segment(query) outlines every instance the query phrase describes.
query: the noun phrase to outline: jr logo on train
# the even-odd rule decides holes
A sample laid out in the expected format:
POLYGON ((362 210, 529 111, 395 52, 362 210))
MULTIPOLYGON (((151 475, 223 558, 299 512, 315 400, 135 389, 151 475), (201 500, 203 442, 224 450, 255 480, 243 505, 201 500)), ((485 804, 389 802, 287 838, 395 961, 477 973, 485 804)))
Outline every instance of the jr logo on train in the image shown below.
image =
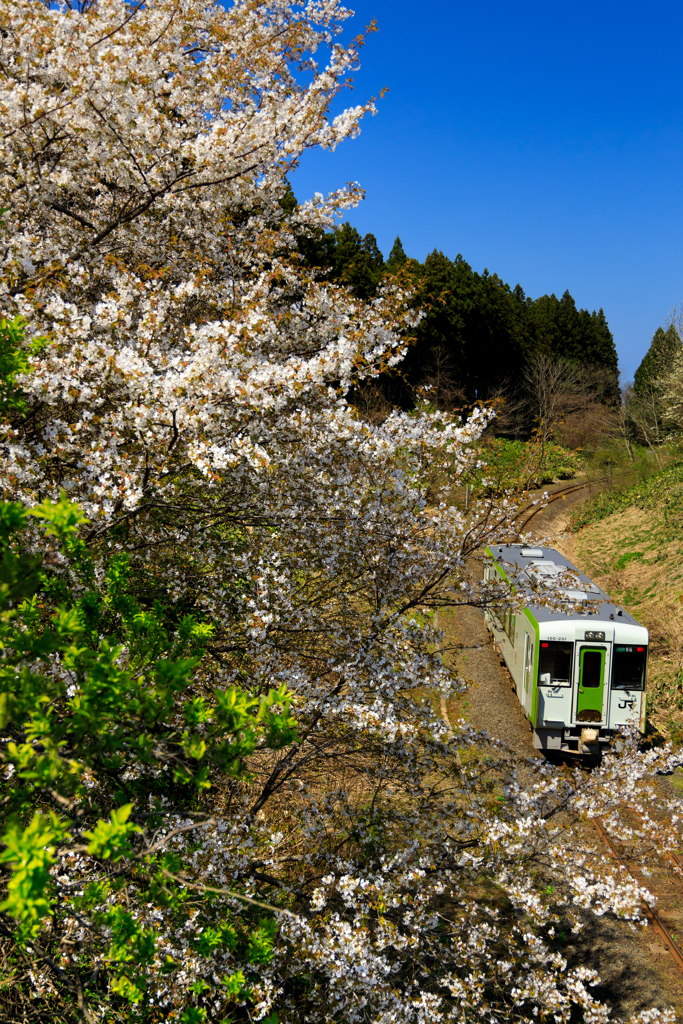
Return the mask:
POLYGON ((535 593, 516 615, 507 608, 490 606, 486 612, 486 620, 514 682, 517 696, 533 729, 534 745, 541 750, 594 757, 627 725, 645 731, 648 631, 558 552, 552 549, 511 544, 487 549, 486 581, 508 581, 520 595, 527 591, 535 593), (545 607, 538 596, 548 592, 556 607, 545 607), (558 602, 564 602, 564 610, 558 610, 558 602))

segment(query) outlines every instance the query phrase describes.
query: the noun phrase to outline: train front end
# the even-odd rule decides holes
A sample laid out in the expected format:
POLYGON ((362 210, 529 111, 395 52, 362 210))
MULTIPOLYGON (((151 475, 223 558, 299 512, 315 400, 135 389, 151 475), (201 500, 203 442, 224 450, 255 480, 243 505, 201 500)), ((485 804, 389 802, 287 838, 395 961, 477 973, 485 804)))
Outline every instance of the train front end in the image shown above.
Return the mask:
POLYGON ((624 622, 600 621, 593 617, 581 620, 566 617, 558 630, 559 621, 538 623, 538 666, 534 732, 534 744, 540 749, 595 756, 603 744, 609 744, 618 733, 629 727, 645 732, 646 694, 645 690, 648 643, 648 631, 633 620, 624 622))
POLYGON ((646 678, 648 643, 648 631, 557 550, 508 543, 486 552, 490 559, 484 571, 485 580, 506 584, 522 600, 516 613, 508 606, 494 604, 486 611, 486 620, 515 685, 517 696, 533 729, 534 745, 541 750, 589 757, 599 755, 600 749, 629 727, 644 732, 646 723, 646 678))

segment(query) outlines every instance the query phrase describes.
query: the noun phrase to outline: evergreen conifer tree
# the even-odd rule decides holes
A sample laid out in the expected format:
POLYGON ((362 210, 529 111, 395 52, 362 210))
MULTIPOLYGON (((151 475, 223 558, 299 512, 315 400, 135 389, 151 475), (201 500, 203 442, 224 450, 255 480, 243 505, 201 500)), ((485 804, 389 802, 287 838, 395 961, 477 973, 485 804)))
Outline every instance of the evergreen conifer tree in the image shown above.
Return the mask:
POLYGON ((289 181, 286 181, 286 190, 279 201, 279 205, 286 215, 291 215, 298 205, 296 197, 289 181))
POLYGON ((336 243, 334 253, 334 279, 351 287, 355 296, 364 299, 375 295, 384 270, 384 260, 374 235, 368 233, 363 239, 355 227, 346 221, 336 232, 336 243))
POLYGON ((636 394, 643 395, 655 387, 662 376, 671 370, 676 354, 683 349, 683 344, 675 327, 672 323, 666 331, 658 326, 648 350, 635 373, 634 384, 634 390, 636 394))
POLYGON ((452 260, 436 248, 422 263, 408 257, 398 235, 385 263, 374 234, 363 236, 347 221, 333 232, 307 233, 298 238, 298 245, 308 265, 327 269, 326 279, 348 285, 356 297, 366 299, 375 296, 384 273, 394 274, 402 267, 409 270, 415 289, 414 302, 423 314, 415 333, 415 344, 410 347, 398 374, 383 378, 383 385, 391 394, 391 400, 405 408, 412 407, 416 391, 427 382, 435 358, 447 359, 454 386, 474 402, 522 385, 524 366, 536 352, 594 369, 595 400, 612 404, 619 401, 617 352, 603 311, 580 309, 567 289, 560 298, 553 294, 530 299, 518 283, 514 288, 490 271, 477 272, 459 255, 452 260))
POLYGON ((391 273, 395 273, 399 268, 405 264, 407 260, 407 256, 404 250, 400 237, 398 235, 394 242, 386 263, 387 268, 391 273))
POLYGON ((376 274, 381 275, 385 268, 384 258, 378 246, 376 238, 373 233, 369 233, 364 236, 361 247, 363 253, 366 258, 368 264, 376 274))

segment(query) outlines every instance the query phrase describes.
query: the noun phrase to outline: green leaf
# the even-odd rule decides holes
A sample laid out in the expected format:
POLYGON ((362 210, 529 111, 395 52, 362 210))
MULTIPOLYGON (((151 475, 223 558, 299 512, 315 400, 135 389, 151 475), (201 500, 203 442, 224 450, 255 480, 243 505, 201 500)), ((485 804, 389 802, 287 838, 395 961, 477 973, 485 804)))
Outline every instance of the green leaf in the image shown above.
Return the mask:
POLYGON ((183 748, 185 755, 194 759, 199 760, 203 758, 206 752, 207 745, 203 738, 197 734, 189 736, 186 734, 183 740, 183 748))
POLYGON ((139 977, 132 980, 126 975, 113 976, 110 983, 113 992, 132 1003, 138 1003, 143 997, 146 990, 146 982, 144 978, 139 977))
POLYGON ((50 913, 50 869, 55 861, 55 846, 71 838, 66 825, 53 813, 48 814, 35 813, 27 827, 22 829, 18 823, 11 823, 1 838, 6 847, 0 854, 0 863, 11 864, 12 873, 7 887, 8 897, 0 906, 0 911, 5 911, 20 921, 23 940, 33 937, 39 932, 42 920, 50 913))
POLYGON ((45 533, 49 536, 55 536, 61 540, 76 533, 80 525, 90 522, 77 504, 70 501, 65 491, 61 490, 59 502, 46 500, 27 511, 27 515, 46 520, 45 533))
POLYGON ((201 1008, 189 1007, 182 1011, 180 1019, 181 1024, 203 1024, 207 1019, 207 1011, 201 1008))
POLYGON ((109 959, 115 963, 135 962, 140 965, 149 965, 154 958, 156 950, 156 944, 153 931, 142 927, 131 914, 120 906, 116 906, 101 916, 102 923, 111 928, 111 942, 109 952, 109 959))
POLYGON ((129 824, 127 820, 132 809, 132 804, 126 804, 110 812, 110 821, 99 820, 93 831, 87 831, 83 833, 84 837, 91 840, 87 849, 90 854, 114 861, 119 861, 122 857, 131 855, 130 836, 143 830, 138 826, 129 824))
POLYGON ((16 381, 16 377, 29 371, 29 361, 23 346, 25 342, 25 326, 21 316, 11 320, 0 318, 0 411, 5 412, 12 410, 23 412, 26 407, 26 403, 16 381))
POLYGON ((242 970, 239 970, 229 975, 224 975, 221 980, 229 998, 237 999, 243 996, 249 991, 246 983, 246 979, 242 970))
POLYGON ((259 925, 250 932, 247 953, 247 958, 250 963, 267 963, 271 961, 273 954, 273 948, 278 929, 278 924, 276 920, 268 918, 264 918, 259 921, 259 925))

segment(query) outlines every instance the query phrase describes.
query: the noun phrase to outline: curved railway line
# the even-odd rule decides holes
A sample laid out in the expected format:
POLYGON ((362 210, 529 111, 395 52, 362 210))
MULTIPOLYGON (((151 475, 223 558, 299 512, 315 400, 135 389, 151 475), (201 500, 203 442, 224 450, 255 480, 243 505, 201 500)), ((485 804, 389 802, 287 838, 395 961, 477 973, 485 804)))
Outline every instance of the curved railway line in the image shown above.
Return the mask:
MULTIPOLYGON (((662 916, 667 916, 666 903, 675 897, 683 908, 683 859, 673 852, 669 852, 667 856, 674 868, 674 878, 680 892, 674 893, 655 893, 648 879, 639 879, 629 865, 626 852, 620 849, 608 833, 600 817, 591 819, 599 836, 611 855, 637 884, 646 886, 657 900, 659 908, 643 898, 643 906, 647 919, 662 942, 665 950, 673 959, 679 971, 683 972, 683 949, 672 933, 662 916)), ((577 484, 569 485, 552 493, 546 502, 521 510, 517 517, 527 516, 520 524, 516 539, 527 530, 532 520, 552 503, 589 486, 589 482, 577 484)), ((600 483, 609 478, 602 478, 591 483, 600 483)))
MULTIPOLYGON (((609 834, 601 818, 597 817, 591 820, 599 836, 613 858, 618 862, 636 884, 646 887, 656 899, 657 905, 643 898, 643 908, 648 921, 661 941, 664 949, 672 958, 679 971, 683 973, 683 950, 681 942, 677 940, 664 919, 673 913, 683 919, 683 914, 679 908, 683 908, 683 859, 676 853, 670 852, 666 855, 674 869, 673 876, 669 876, 669 889, 672 882, 678 888, 677 892, 655 892, 649 879, 637 877, 638 866, 630 865, 627 851, 621 849, 609 834)), ((605 477, 595 481, 586 481, 561 488, 549 495, 546 501, 526 507, 518 512, 517 520, 521 518, 515 540, 527 531, 534 518, 554 503, 595 483, 601 483, 609 479, 605 477)))
POLYGON ((548 500, 538 505, 533 505, 521 510, 515 518, 526 515, 526 519, 521 523, 515 537, 519 537, 526 529, 535 516, 544 511, 555 501, 566 499, 567 495, 576 492, 602 480, 598 481, 584 482, 579 484, 569 485, 556 491, 549 495, 548 500))
MULTIPOLYGON (((667 855, 674 872, 667 875, 665 886, 653 884, 656 880, 642 874, 634 857, 617 841, 612 838, 600 817, 590 819, 600 839, 604 844, 610 856, 618 862, 636 884, 649 890, 656 902, 643 899, 643 910, 648 921, 661 944, 661 950, 670 956, 679 972, 683 973, 683 938, 674 935, 671 931, 677 932, 679 926, 671 921, 681 921, 680 931, 683 936, 683 857, 670 851, 667 855)), ((555 502, 593 485, 613 481, 620 478, 603 477, 596 480, 570 484, 551 493, 545 501, 528 505, 520 510, 515 518, 518 529, 513 541, 518 540, 537 516, 555 502)), ((451 736, 452 729, 445 698, 441 699, 441 714, 451 736)))
POLYGON ((533 503, 528 505, 517 513, 516 519, 526 514, 526 518, 520 526, 515 538, 524 532, 534 517, 547 509, 554 501, 566 499, 568 495, 594 485, 606 482, 614 483, 628 474, 620 474, 616 476, 607 476, 589 481, 587 480, 581 483, 569 484, 549 494, 547 500, 538 499, 533 503))
MULTIPOLYGON (((647 918, 655 931, 663 942, 665 950, 671 955, 679 970, 683 973, 683 951, 667 926, 661 915, 668 912, 658 910, 646 900, 642 900, 647 918)), ((629 866, 625 854, 619 850, 613 839, 609 835, 602 821, 598 816, 592 820, 601 839, 607 847, 612 857, 617 860, 628 874, 637 884, 642 885, 643 881, 637 878, 629 866)), ((676 854, 671 852, 667 855, 675 867, 683 870, 683 862, 676 854)), ((653 894, 659 901, 664 901, 673 894, 653 894)), ((677 894, 679 899, 683 899, 683 886, 681 886, 681 893, 677 894)), ((679 887, 681 884, 681 876, 678 876, 679 887)))

